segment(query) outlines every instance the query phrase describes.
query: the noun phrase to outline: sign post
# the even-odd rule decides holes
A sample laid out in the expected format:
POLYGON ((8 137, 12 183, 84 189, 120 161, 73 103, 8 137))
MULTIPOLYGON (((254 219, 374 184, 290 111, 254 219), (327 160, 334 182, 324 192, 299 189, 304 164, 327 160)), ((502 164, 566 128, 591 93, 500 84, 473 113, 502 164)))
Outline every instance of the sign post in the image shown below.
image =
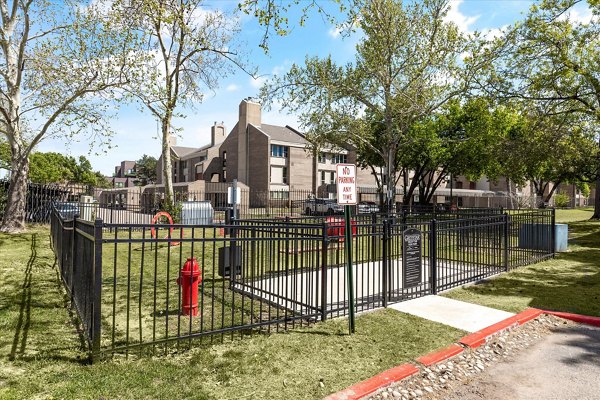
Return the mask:
POLYGON ((352 230, 350 218, 350 205, 357 205, 356 176, 356 166, 352 164, 336 164, 336 171, 337 203, 344 206, 345 234, 345 242, 347 273, 347 281, 349 305, 349 327, 350 333, 355 333, 354 286, 353 270, 352 261, 352 230))

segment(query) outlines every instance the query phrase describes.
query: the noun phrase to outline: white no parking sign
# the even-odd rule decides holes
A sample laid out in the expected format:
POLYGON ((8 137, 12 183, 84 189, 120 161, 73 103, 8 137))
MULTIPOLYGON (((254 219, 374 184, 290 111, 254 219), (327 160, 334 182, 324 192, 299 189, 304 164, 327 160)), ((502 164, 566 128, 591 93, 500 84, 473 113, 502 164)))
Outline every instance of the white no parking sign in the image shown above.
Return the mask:
POLYGON ((336 182, 337 190, 337 204, 352 205, 357 204, 356 175, 356 166, 353 164, 336 164, 337 174, 336 182))

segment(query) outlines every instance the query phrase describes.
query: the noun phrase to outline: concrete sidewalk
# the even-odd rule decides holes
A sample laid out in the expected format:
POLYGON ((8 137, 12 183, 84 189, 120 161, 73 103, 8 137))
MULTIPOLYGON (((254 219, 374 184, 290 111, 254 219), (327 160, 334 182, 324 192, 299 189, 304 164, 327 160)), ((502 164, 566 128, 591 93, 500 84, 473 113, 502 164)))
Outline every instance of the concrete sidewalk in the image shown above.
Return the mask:
POLYGON ((450 326, 469 332, 475 332, 501 321, 514 315, 515 314, 487 307, 434 295, 423 297, 391 305, 388 307, 396 310, 450 326))

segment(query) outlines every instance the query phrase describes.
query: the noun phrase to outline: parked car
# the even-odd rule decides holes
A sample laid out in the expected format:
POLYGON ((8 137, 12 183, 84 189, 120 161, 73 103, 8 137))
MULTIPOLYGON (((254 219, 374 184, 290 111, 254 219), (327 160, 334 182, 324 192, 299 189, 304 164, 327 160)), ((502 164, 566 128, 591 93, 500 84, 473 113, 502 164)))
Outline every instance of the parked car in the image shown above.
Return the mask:
POLYGON ((332 199, 313 198, 307 200, 305 204, 305 215, 328 215, 339 214, 343 213, 343 205, 339 205, 336 201, 332 199))
POLYGON ((375 202, 369 201, 362 201, 358 203, 358 212, 359 214, 370 213, 376 213, 380 211, 379 207, 375 202))
POLYGON ((79 207, 78 203, 74 202, 54 202, 54 206, 60 215, 64 219, 72 219, 75 215, 79 215, 79 207))

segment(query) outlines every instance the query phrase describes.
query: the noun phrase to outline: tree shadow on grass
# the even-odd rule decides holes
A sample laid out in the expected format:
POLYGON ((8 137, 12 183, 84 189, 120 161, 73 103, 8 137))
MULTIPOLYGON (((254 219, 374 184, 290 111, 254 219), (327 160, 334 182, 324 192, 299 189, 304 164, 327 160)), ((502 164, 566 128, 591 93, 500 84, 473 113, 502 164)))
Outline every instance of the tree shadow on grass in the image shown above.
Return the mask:
POLYGON ((31 321, 31 306, 32 290, 31 286, 32 278, 32 268, 37 258, 37 234, 33 234, 31 237, 31 245, 30 247, 31 253, 24 272, 24 280, 21 288, 20 305, 19 314, 9 357, 9 360, 14 360, 19 355, 24 355, 31 321))
MULTIPOLYGON (((30 235, 19 235, 20 238, 28 236, 30 243, 30 254, 23 273, 23 279, 20 285, 15 285, 15 290, 7 295, 13 299, 15 305, 19 305, 12 342, 8 356, 9 361, 31 361, 43 358, 59 361, 68 361, 80 363, 87 363, 87 357, 84 351, 85 343, 81 329, 76 323, 74 328, 78 337, 79 346, 66 345, 52 346, 50 342, 56 340, 60 342, 69 335, 64 335, 64 326, 60 326, 56 318, 57 312, 62 314, 65 304, 62 291, 62 285, 57 269, 56 258, 53 265, 45 261, 38 256, 38 249, 45 244, 40 242, 38 232, 30 235), (49 274, 41 269, 46 267, 53 270, 55 274, 49 274), (47 290, 49 286, 53 290, 47 290)), ((74 316, 71 311, 67 310, 71 321, 75 320, 74 316)), ((68 333, 73 333, 69 329, 68 333)))

